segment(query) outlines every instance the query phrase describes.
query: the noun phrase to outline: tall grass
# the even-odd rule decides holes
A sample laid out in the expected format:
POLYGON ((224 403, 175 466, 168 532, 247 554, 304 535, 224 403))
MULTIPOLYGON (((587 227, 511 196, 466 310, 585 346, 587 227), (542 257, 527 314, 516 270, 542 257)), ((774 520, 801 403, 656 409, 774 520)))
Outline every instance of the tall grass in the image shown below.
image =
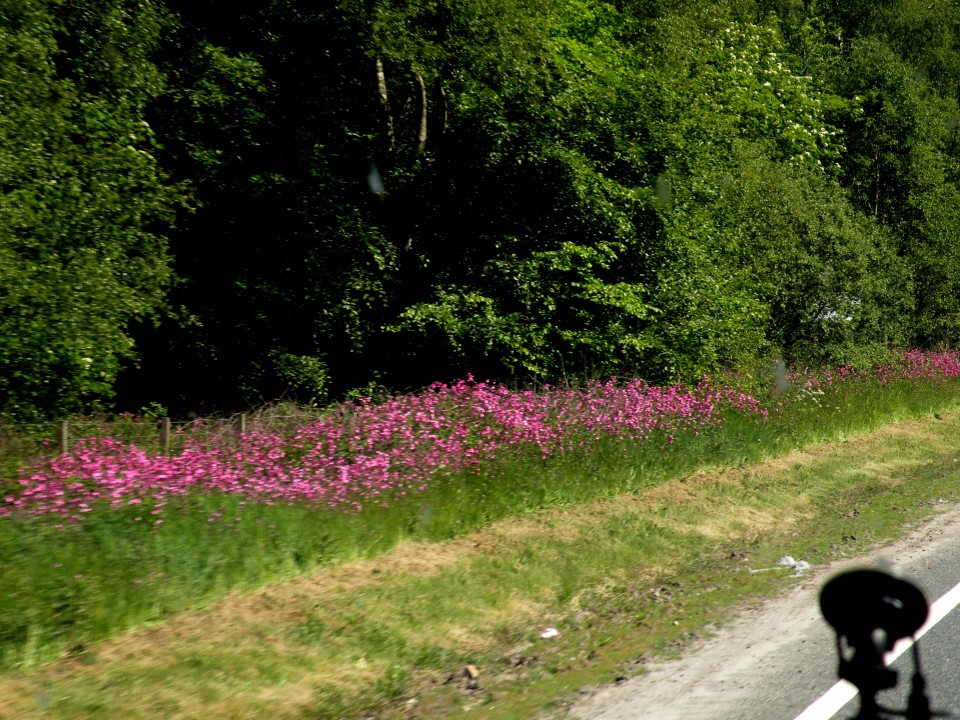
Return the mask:
MULTIPOLYGON (((87 644, 131 625, 154 621, 229 591, 301 572, 320 565, 380 553, 405 538, 446 539, 510 515, 633 491, 707 467, 740 465, 814 442, 870 430, 892 421, 943 411, 960 405, 960 362, 955 354, 907 353, 900 363, 860 374, 849 369, 791 371, 785 391, 769 379, 738 375, 704 380, 694 387, 655 388, 636 381, 593 383, 580 388, 518 392, 468 380, 450 386, 436 385, 418 394, 345 405, 294 427, 261 427, 241 438, 200 424, 182 434, 178 451, 166 457, 143 449, 132 439, 101 436, 81 440, 66 454, 4 461, 19 468, 0 496, 0 667, 29 666, 67 652, 81 652, 87 644)), ((12 455, 22 454, 22 446, 6 445, 12 455)))

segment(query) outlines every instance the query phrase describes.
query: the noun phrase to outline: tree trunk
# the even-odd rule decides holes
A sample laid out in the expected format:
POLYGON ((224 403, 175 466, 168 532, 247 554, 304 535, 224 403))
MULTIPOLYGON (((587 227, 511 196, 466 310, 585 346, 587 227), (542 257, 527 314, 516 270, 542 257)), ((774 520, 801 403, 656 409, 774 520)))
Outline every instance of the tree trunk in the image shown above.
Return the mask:
POLYGON ((425 150, 427 139, 427 95, 425 85, 422 76, 418 71, 414 70, 415 79, 417 87, 419 99, 420 118, 417 143, 417 155, 422 154, 425 150))
POLYGON ((386 132, 388 143, 388 152, 392 152, 394 148, 394 126, 387 93, 387 89, 383 64, 381 58, 376 58, 376 71, 379 100, 384 113, 385 119, 386 132))

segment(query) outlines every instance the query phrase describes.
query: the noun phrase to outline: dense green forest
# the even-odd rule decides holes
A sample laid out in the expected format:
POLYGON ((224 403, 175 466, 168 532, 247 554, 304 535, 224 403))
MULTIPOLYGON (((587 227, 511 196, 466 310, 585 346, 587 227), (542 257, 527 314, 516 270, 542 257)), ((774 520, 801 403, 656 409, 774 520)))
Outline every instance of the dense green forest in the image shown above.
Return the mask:
POLYGON ((639 376, 655 382, 769 360, 872 363, 894 346, 935 347, 960 343, 960 129, 960 4, 952 0, 728 0, 657 3, 646 0, 230 0, 0 0, 0 416, 34 419, 99 407, 134 409, 157 402, 175 412, 232 410, 283 396, 320 403, 369 387, 400 390, 468 374, 517 383, 590 376, 639 376))

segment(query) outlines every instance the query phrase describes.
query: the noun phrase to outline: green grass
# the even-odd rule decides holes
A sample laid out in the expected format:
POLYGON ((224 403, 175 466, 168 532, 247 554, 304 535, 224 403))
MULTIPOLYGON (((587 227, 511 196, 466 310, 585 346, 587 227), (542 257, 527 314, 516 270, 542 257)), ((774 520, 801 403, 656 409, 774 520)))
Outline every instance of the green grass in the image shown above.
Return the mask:
MULTIPOLYGON (((404 540, 446 541, 505 518, 651 489, 703 469, 739 467, 817 442, 851 437, 896 420, 946 412, 960 404, 960 383, 903 383, 886 386, 864 383, 853 385, 849 396, 792 399, 766 422, 734 415, 724 426, 695 438, 686 436, 662 450, 657 440, 639 445, 599 442, 587 456, 546 460, 521 454, 501 458, 486 476, 437 478, 428 492, 405 504, 348 515, 284 506, 246 505, 231 496, 192 496, 165 510, 160 528, 136 508, 90 513, 84 522, 57 530, 46 520, 15 519, 0 523, 0 667, 32 669, 65 654, 79 655, 94 643, 123 629, 158 622, 177 612, 211 603, 232 589, 250 589, 271 580, 295 577, 316 568, 380 555, 404 540), (216 523, 207 522, 213 512, 223 515, 216 523)), ((480 607, 496 607, 495 597, 534 598, 547 586, 550 603, 560 607, 634 558, 669 555, 679 549, 694 558, 713 546, 671 529, 685 510, 664 505, 655 517, 614 516, 569 548, 562 542, 528 548, 529 558, 490 559, 489 568, 472 568, 469 580, 455 575, 430 581, 432 589, 412 588, 402 602, 447 614, 458 587, 470 585, 480 607), (575 561, 598 542, 613 565, 575 561), (510 573, 510 562, 524 570, 510 573)), ((381 683, 384 697, 400 684, 398 667, 420 668, 418 657, 448 658, 449 649, 430 644, 410 648, 398 641, 398 636, 387 636, 378 652, 393 674, 381 683)), ((803 493, 811 479, 803 470, 788 483, 746 479, 744 489, 720 485, 710 493, 714 502, 742 502, 742 493, 803 493)), ((841 502, 843 491, 860 497, 874 492, 869 480, 853 475, 844 478, 831 502, 841 502)), ((30 455, 8 440, 5 468, 21 464, 30 455)), ((350 627, 363 628, 362 602, 350 627)), ((358 629, 363 645, 381 642, 358 629)), ((843 460, 828 472, 843 474, 843 460)))
POLYGON ((330 568, 310 581, 273 584, 220 609, 173 621, 168 629, 119 640, 103 652, 95 645, 81 663, 0 676, 0 692, 17 701, 15 717, 32 717, 40 712, 36 697, 47 697, 44 713, 53 717, 253 717, 267 713, 276 718, 406 717, 431 718, 481 717, 520 720, 557 707, 578 688, 635 674, 651 656, 668 656, 731 615, 739 604, 788 588, 793 581, 784 572, 749 573, 749 568, 770 567, 784 553, 820 564, 894 537, 944 505, 960 498, 957 466, 960 413, 954 412, 898 432, 890 430, 793 455, 789 460, 665 481, 614 500, 537 513, 497 523, 460 543, 424 544, 408 551, 407 558, 425 558, 425 566, 413 568, 394 557, 330 568), (469 662, 480 669, 481 689, 466 690, 458 672, 469 662), (537 635, 546 624, 559 628, 560 636, 548 642, 537 635))

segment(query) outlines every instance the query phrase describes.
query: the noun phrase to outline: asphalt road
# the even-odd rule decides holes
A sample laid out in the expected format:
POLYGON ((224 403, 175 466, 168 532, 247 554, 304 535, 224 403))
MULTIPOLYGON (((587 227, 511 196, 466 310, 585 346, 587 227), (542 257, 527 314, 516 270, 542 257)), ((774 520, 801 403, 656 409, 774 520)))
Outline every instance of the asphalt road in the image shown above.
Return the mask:
MULTIPOLYGON (((932 710, 950 712, 960 717, 960 606, 956 606, 927 631, 918 642, 923 673, 926 679, 927 694, 932 710)), ((954 536, 951 542, 940 544, 931 552, 926 553, 905 568, 925 591, 929 601, 933 603, 942 598, 960 584, 960 544, 954 536)), ((898 672, 899 686, 879 695, 880 704, 887 708, 905 709, 913 671, 913 660, 910 652, 906 652, 890 666, 898 672)), ((859 706, 859 700, 853 700, 831 718, 847 718, 855 715, 859 706)))
MULTIPOLYGON (((882 557, 920 586, 931 604, 960 583, 960 507, 951 509, 904 540, 864 557, 815 569, 787 596, 746 612, 742 618, 678 660, 663 663, 641 677, 601 690, 572 709, 568 716, 585 720, 795 720, 806 712, 802 720, 828 720, 854 717, 859 703, 856 699, 831 711, 809 707, 838 683, 834 633, 819 614, 818 593, 826 579, 842 570, 869 565, 882 557)), ((951 612, 922 636, 919 647, 932 708, 949 711, 960 717, 960 609, 951 612)), ((911 653, 907 651, 892 666, 899 671, 900 687, 880 695, 881 704, 903 709, 912 671, 911 653)))

